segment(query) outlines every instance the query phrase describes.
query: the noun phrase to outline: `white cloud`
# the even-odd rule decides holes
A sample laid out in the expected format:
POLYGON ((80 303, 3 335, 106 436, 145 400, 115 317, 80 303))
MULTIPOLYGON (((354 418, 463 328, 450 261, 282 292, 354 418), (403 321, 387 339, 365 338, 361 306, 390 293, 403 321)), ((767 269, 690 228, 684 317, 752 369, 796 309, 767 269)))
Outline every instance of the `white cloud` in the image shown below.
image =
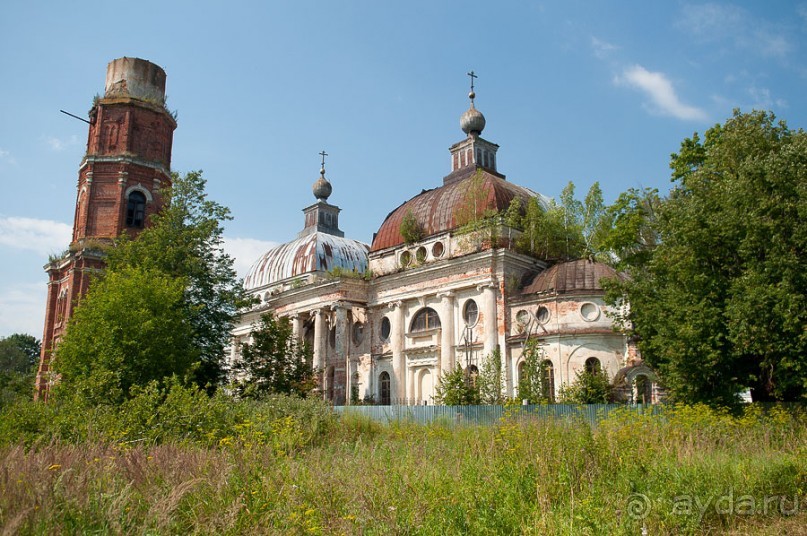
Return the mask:
POLYGON ((75 135, 71 135, 68 139, 64 140, 51 136, 43 136, 44 141, 47 143, 51 150, 59 152, 62 151, 71 146, 78 144, 78 137, 75 135))
POLYGON ((266 241, 248 238, 224 237, 224 248, 225 252, 235 259, 234 265, 239 277, 245 277, 251 266, 258 258, 261 255, 271 248, 279 244, 276 242, 266 241))
POLYGON ((595 56, 600 59, 603 59, 610 55, 610 53, 620 48, 618 46, 599 39, 593 36, 591 38, 591 45, 595 56))
POLYGON ((47 286, 43 273, 43 281, 39 283, 30 283, 17 285, 12 288, 7 287, 0 289, 0 336, 6 336, 16 333, 26 333, 41 339, 44 324, 44 320, 47 286))
POLYGON ((16 161, 9 151, 0 148, 0 161, 4 161, 12 165, 16 165, 16 161))
POLYGON ((64 250, 69 244, 72 234, 72 227, 67 224, 55 221, 20 217, 10 217, 0 216, 0 245, 7 246, 18 249, 34 251, 43 256, 64 250))
POLYGON ((624 69, 622 76, 616 76, 614 80, 615 84, 628 86, 642 91, 652 101, 653 106, 648 109, 652 112, 685 120, 704 120, 708 117, 704 111, 696 107, 688 105, 680 101, 671 82, 663 73, 649 71, 638 64, 624 69))

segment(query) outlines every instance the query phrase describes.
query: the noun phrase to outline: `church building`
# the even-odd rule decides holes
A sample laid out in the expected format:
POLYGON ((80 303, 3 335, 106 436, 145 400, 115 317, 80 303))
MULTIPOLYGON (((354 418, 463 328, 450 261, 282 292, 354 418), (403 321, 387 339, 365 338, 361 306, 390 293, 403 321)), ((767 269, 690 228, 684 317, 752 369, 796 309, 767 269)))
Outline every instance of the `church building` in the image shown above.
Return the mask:
POLYGON ((642 393, 636 393, 631 382, 623 398, 650 401, 654 398, 652 371, 642 364, 631 341, 613 328, 600 279, 621 276, 607 265, 583 259, 552 265, 516 251, 513 245, 519 230, 509 228, 503 218, 488 219, 488 229, 477 229, 470 225, 485 215, 505 212, 516 198, 524 208, 531 197, 547 208, 549 198, 507 180, 499 170, 497 156, 498 145, 481 137, 487 121, 474 104, 475 95, 472 83, 469 108, 459 119, 465 137, 450 147, 451 168, 437 187, 417 194, 393 210, 379 226, 370 245, 345 237, 338 224, 339 208, 328 201, 334 190, 325 175, 324 151, 320 177, 312 184, 315 203, 304 209, 304 227, 295 240, 270 249, 252 265, 244 285, 259 301, 241 320, 234 332, 230 360, 237 360, 240 344, 249 340, 251 328, 265 311, 291 319, 294 335, 306 341, 313 350, 313 367, 322 373, 322 396, 338 405, 360 400, 383 404, 434 404, 439 377, 458 366, 471 375, 478 373, 486 359, 500 359, 505 396, 514 397, 525 365, 523 350, 529 338, 536 338, 543 350, 542 370, 553 397, 563 385, 573 383, 579 370, 605 370, 610 378, 646 379, 642 393))
MULTIPOLYGON (((487 121, 476 108, 472 82, 469 109, 459 118, 464 137, 450 148, 450 170, 432 189, 423 191, 393 209, 377 229, 370 244, 346 237, 339 227, 339 207, 328 202, 334 190, 326 175, 324 150, 319 178, 313 184, 314 203, 303 209, 303 228, 293 240, 271 249, 254 262, 243 285, 257 299, 255 306, 245 312, 233 332, 229 361, 237 360, 240 347, 264 312, 290 318, 295 336, 307 342, 313 350, 313 364, 322 376, 322 396, 336 405, 366 400, 381 404, 433 404, 440 377, 459 366, 470 375, 478 373, 488 359, 500 359, 505 397, 516 397, 520 377, 524 374, 524 347, 532 339, 542 347, 542 371, 553 395, 575 380, 577 371, 601 369, 622 384, 623 399, 650 402, 657 399, 653 373, 642 363, 631 340, 613 328, 600 279, 621 276, 606 265, 582 259, 553 265, 521 253, 513 246, 518 233, 500 215, 517 199, 524 208, 532 198, 547 208, 550 199, 510 181, 499 170, 498 145, 481 137, 487 121)), ((92 275, 105 268, 103 249, 123 232, 135 237, 164 203, 161 192, 171 186, 170 165, 175 118, 165 107, 165 71, 147 60, 123 57, 108 63, 104 96, 96 98, 90 112, 87 151, 79 167, 73 234, 68 250, 45 265, 49 277, 44 334, 36 390, 44 398, 52 382, 51 355, 92 275)))

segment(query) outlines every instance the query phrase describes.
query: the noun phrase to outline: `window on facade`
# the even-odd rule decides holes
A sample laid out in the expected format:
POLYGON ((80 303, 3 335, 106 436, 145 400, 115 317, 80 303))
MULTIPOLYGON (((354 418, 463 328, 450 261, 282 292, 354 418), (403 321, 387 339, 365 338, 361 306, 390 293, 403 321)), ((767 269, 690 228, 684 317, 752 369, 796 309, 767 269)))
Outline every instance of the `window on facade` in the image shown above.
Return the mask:
POLYGON ((382 341, 389 341, 390 337, 391 329, 391 325, 390 321, 388 317, 383 317, 381 321, 380 335, 382 341))
POLYGON ((409 265, 411 263, 412 257, 411 253, 408 251, 404 251, 400 256, 400 262, 401 266, 405 267, 409 265))
POLYGON ((544 324, 548 321, 550 317, 550 313, 547 307, 541 305, 536 312, 536 318, 540 324, 544 324))
POLYGON ((335 348, 336 338, 336 329, 335 327, 330 329, 329 334, 329 344, 331 348, 335 348))
POLYGON ((444 251, 444 247, 442 242, 436 242, 432 247, 432 253, 433 257, 437 258, 441 257, 444 251))
POLYGON ((635 403, 647 404, 652 402, 652 383, 646 375, 638 375, 635 380, 636 398, 635 403))
POLYGON ((427 255, 427 251, 425 247, 421 246, 416 251, 416 259, 418 263, 422 263, 426 261, 427 255))
POLYGON ((355 345, 360 345, 363 340, 364 334, 364 325, 360 322, 355 322, 353 325, 352 336, 353 334, 353 341, 355 345))
POLYGON ((126 223, 128 227, 142 228, 144 226, 145 218, 146 197, 142 192, 134 191, 129 194, 127 202, 126 223))
POLYGON ((586 372, 591 373, 599 373, 601 370, 601 365, 600 360, 594 357, 591 357, 586 360, 585 364, 585 368, 586 372))
POLYGON ((555 385, 554 378, 554 369, 551 360, 545 360, 542 364, 542 386, 543 394, 552 402, 554 402, 555 385))
POLYGON ((391 405, 391 381, 389 373, 385 371, 381 373, 379 377, 380 395, 380 405, 391 405))
POLYGON ((463 313, 463 317, 466 325, 470 326, 475 325, 478 319, 478 306, 474 300, 468 300, 465 304, 463 313))
POLYGON ((468 370, 468 377, 470 385, 475 388, 477 386, 479 373, 478 367, 475 365, 471 365, 468 370))
POLYGON ((412 322, 410 332, 418 332, 440 328, 441 324, 440 323, 439 317, 434 309, 428 308, 423 308, 415 316, 412 322))

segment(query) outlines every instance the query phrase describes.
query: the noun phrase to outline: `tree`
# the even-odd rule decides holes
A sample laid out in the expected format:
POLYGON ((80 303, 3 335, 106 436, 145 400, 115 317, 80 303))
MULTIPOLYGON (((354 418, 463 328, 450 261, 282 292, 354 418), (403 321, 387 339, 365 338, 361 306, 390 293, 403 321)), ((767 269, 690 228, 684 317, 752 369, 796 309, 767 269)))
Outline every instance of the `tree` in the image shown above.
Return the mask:
POLYGON ((19 373, 26 373, 30 372, 32 368, 36 366, 39 358, 41 346, 39 340, 32 336, 26 334, 16 333, 0 339, 0 373, 16 372, 19 373))
POLYGON ((600 219, 600 223, 596 232, 595 246, 598 260, 612 264, 621 269, 629 268, 638 269, 646 263, 659 242, 657 228, 657 216, 662 201, 656 189, 646 188, 641 190, 631 189, 620 194, 616 201, 605 209, 600 219))
POLYGON ((250 336, 252 342, 241 344, 241 357, 233 366, 233 370, 240 379, 235 382, 236 391, 242 396, 250 397, 268 393, 277 394, 293 394, 304 397, 316 388, 316 372, 312 367, 312 355, 309 348, 294 337, 288 318, 277 318, 271 312, 261 315, 260 324, 253 326, 250 336))
POLYGON ((436 387, 435 403, 446 405, 476 405, 480 403, 479 391, 477 386, 472 380, 470 376, 470 370, 464 370, 461 366, 457 365, 454 369, 443 373, 440 378, 436 387))
POLYGON ((411 209, 407 210, 402 219, 400 227, 400 232, 402 237, 407 244, 411 244, 418 241, 423 238, 424 233, 422 227, 415 216, 411 209))
POLYGON ((659 371, 672 397, 681 401, 735 404, 740 392, 750 387, 754 400, 803 400, 807 394, 807 239, 807 134, 800 130, 794 132, 768 112, 735 113, 725 124, 708 129, 703 140, 697 134, 682 142, 680 151, 671 158, 674 186, 668 198, 660 204, 653 230, 658 234, 658 245, 630 262, 631 280, 620 284, 621 297, 630 303, 625 325, 633 328, 646 361, 659 371))
POLYGON ((560 398, 563 403, 580 404, 604 404, 610 402, 612 398, 612 387, 610 383, 606 372, 599 368, 578 371, 575 376, 575 381, 570 385, 563 385, 560 390, 560 398))
POLYGON ((40 343, 35 337, 25 334, 16 333, 0 339, 0 405, 22 398, 31 398, 33 394, 33 383, 40 351, 40 343))
POLYGON ((503 390, 503 374, 500 349, 496 348, 484 361, 480 372, 477 378, 477 384, 480 403, 490 405, 504 403, 503 390))
POLYGON ((231 219, 228 209, 207 198, 201 170, 182 175, 172 174, 172 188, 166 192, 166 206, 151 218, 150 225, 134 239, 123 236, 115 247, 110 250, 108 258, 108 272, 131 266, 157 270, 168 276, 182 279, 186 285, 181 307, 191 328, 193 345, 197 348, 199 364, 194 370, 194 380, 199 386, 212 388, 221 383, 224 376, 223 358, 239 309, 252 302, 237 278, 232 259, 223 251, 222 222, 231 219))
POLYGON ((517 391, 519 400, 527 400, 531 404, 537 404, 551 402, 554 397, 546 372, 547 363, 545 353, 538 339, 529 339, 524 348, 522 354, 524 358, 524 362, 518 384, 517 391))
POLYGON ((119 403, 128 398, 133 388, 144 386, 153 380, 160 382, 174 374, 184 377, 191 375, 199 364, 199 347, 195 344, 193 327, 188 321, 185 305, 186 283, 184 279, 169 276, 154 268, 128 266, 107 272, 104 277, 95 281, 70 320, 65 336, 57 347, 53 365, 62 378, 56 393, 63 392, 81 393, 83 399, 93 403, 119 403))

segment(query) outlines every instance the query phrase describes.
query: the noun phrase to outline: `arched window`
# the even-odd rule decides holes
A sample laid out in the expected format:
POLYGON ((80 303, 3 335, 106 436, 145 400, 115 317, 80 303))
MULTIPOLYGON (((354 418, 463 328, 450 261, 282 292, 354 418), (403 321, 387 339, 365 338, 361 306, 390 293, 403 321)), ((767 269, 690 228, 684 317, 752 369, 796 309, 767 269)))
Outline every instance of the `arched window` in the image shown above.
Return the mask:
POLYGON ((585 368, 586 372, 591 373, 599 373, 601 370, 601 365, 600 360, 594 357, 591 357, 586 360, 585 364, 585 368))
POLYGON ((542 364, 542 387, 543 395, 548 398, 550 402, 554 402, 555 385, 554 378, 554 369, 551 360, 545 360, 542 364))
POLYGON ((471 387, 477 387, 478 380, 479 374, 479 368, 475 365, 470 365, 468 372, 468 376, 471 387))
POLYGON ((126 223, 127 227, 143 228, 145 221, 146 196, 140 191, 133 191, 129 194, 127 202, 126 223))
POLYGON ((410 332, 419 332, 433 329, 437 329, 441 327, 440 319, 436 312, 430 308, 424 308, 417 313, 412 321, 411 325, 410 332))
POLYGON ((388 372, 384 371, 379 375, 380 395, 380 405, 391 405, 391 381, 390 376, 388 372))

